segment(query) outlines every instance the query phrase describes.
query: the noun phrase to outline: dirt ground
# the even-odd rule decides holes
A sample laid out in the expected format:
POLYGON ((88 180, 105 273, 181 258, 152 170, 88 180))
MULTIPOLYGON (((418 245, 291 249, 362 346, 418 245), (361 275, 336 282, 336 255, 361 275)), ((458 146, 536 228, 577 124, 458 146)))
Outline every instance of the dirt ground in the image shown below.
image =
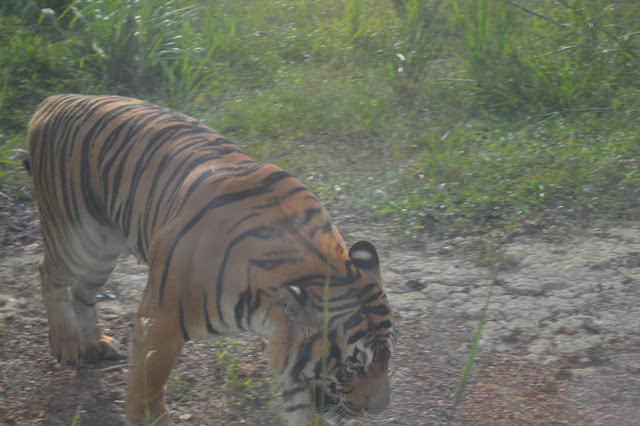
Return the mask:
MULTIPOLYGON (((42 252, 36 213, 31 205, 15 204, 0 209, 0 391, 0 425, 69 425, 76 420, 78 425, 122 425, 123 421, 128 349, 136 308, 146 281, 146 268, 131 257, 125 257, 105 288, 105 300, 99 303, 102 321, 108 334, 120 341, 122 358, 116 361, 82 365, 76 369, 60 366, 50 354, 47 337, 47 323, 39 292, 39 279, 36 266, 42 252)), ((620 425, 640 424, 640 346, 634 341, 612 339, 596 351, 581 357, 567 357, 548 362, 528 362, 524 357, 527 340, 525 335, 507 351, 498 353, 479 350, 476 354, 470 381, 453 419, 453 424, 620 425)), ((180 425, 284 424, 277 387, 269 376, 262 342, 251 337, 189 343, 167 387, 172 420, 180 425)), ((394 310, 399 342, 392 360, 392 399, 389 408, 380 415, 350 422, 358 425, 379 424, 411 425, 444 424, 449 420, 465 363, 477 331, 455 311, 426 309, 394 310)), ((379 235, 370 237, 383 250, 418 250, 413 247, 401 247, 379 235)))

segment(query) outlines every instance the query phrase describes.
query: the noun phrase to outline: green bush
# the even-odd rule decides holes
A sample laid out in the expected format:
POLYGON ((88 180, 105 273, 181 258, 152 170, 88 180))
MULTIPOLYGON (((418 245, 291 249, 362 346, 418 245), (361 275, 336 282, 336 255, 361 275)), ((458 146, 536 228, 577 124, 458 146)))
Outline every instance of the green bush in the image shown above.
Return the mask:
POLYGON ((28 118, 37 104, 50 95, 63 91, 75 91, 82 90, 88 76, 77 68, 71 55, 70 43, 64 40, 57 40, 55 35, 45 32, 39 33, 23 22, 20 18, 8 16, 0 19, 0 77, 0 108, 3 112, 0 116, 0 127, 5 131, 22 131, 26 126, 28 118))
MULTIPOLYGON (((637 31, 637 24, 640 17, 640 6, 632 2, 613 3, 600 0, 546 3, 542 12, 508 0, 465 0, 453 3, 464 37, 464 52, 470 68, 470 74, 477 83, 476 89, 482 108, 511 116, 523 113, 578 110, 588 108, 611 108, 619 103, 620 91, 636 83, 640 77, 640 35, 637 31)), ((532 7, 542 5, 531 2, 532 7)))

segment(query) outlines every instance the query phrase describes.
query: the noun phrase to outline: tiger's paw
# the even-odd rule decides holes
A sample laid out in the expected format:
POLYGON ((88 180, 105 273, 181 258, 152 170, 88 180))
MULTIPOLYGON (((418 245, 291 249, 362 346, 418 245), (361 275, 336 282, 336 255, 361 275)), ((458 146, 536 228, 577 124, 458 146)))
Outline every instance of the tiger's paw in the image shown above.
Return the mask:
POLYGON ((103 360, 116 359, 120 358, 120 354, 117 342, 116 340, 103 334, 97 341, 85 343, 84 348, 84 359, 89 362, 98 362, 103 360))
POLYGON ((50 348, 53 355, 62 365, 77 366, 82 358, 83 348, 82 344, 83 339, 79 325, 71 306, 67 299, 67 288, 52 288, 43 286, 42 295, 47 315, 50 348))
POLYGON ((49 334, 50 345, 52 354, 61 364, 71 366, 77 366, 80 362, 83 356, 80 331, 75 327, 71 329, 50 329, 49 334))

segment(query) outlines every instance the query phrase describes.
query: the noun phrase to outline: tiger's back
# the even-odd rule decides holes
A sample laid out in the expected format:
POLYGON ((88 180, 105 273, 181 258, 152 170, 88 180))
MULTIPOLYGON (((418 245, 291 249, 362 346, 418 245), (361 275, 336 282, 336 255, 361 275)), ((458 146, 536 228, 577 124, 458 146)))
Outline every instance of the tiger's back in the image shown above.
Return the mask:
POLYGON ((147 262, 150 238, 169 218, 179 204, 179 197, 184 197, 183 186, 216 173, 228 179, 235 173, 241 174, 259 166, 232 143, 192 118, 132 98, 59 95, 48 99, 41 105, 31 121, 29 139, 30 157, 37 194, 57 194, 63 187, 73 194, 62 193, 64 205, 52 207, 75 226, 90 218, 91 225, 102 225, 114 228, 126 236, 132 248, 147 262))
POLYGON ((61 362, 74 365, 83 359, 102 359, 118 355, 117 342, 102 333, 95 308, 95 295, 108 278, 121 251, 127 246, 149 265, 149 282, 137 317, 127 395, 127 420, 137 423, 148 408, 155 420, 165 411, 164 386, 185 342, 191 339, 249 331, 269 339, 267 350, 282 384, 285 407, 291 425, 311 420, 311 379, 319 374, 322 355, 322 312, 328 303, 331 349, 324 380, 329 397, 348 414, 359 415, 388 403, 387 363, 395 342, 391 314, 382 285, 377 253, 369 243, 357 243, 349 252, 322 205, 302 183, 274 165, 256 163, 234 144, 192 118, 136 99, 110 96, 59 95, 43 101, 31 120, 29 134, 30 161, 39 205, 45 257, 40 264, 43 300, 47 311, 52 352, 61 362), (331 280, 328 295, 323 293, 324 281, 331 280))

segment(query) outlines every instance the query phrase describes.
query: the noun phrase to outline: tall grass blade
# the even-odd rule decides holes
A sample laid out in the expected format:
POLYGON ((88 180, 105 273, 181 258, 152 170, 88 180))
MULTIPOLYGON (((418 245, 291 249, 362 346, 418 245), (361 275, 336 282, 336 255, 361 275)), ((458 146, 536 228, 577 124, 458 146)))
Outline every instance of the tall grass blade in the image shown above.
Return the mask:
POLYGON ((71 423, 71 426, 76 426, 79 420, 80 416, 80 412, 82 405, 78 405, 71 423))
POLYGON ((484 326, 486 322, 488 305, 491 299, 496 276, 494 272, 491 286, 490 286, 488 295, 483 308, 481 317, 472 346, 463 370, 459 386, 455 396, 454 402, 447 424, 451 425, 454 419, 456 410, 460 403, 465 389, 471 374, 472 369, 480 339, 481 339, 484 326))

